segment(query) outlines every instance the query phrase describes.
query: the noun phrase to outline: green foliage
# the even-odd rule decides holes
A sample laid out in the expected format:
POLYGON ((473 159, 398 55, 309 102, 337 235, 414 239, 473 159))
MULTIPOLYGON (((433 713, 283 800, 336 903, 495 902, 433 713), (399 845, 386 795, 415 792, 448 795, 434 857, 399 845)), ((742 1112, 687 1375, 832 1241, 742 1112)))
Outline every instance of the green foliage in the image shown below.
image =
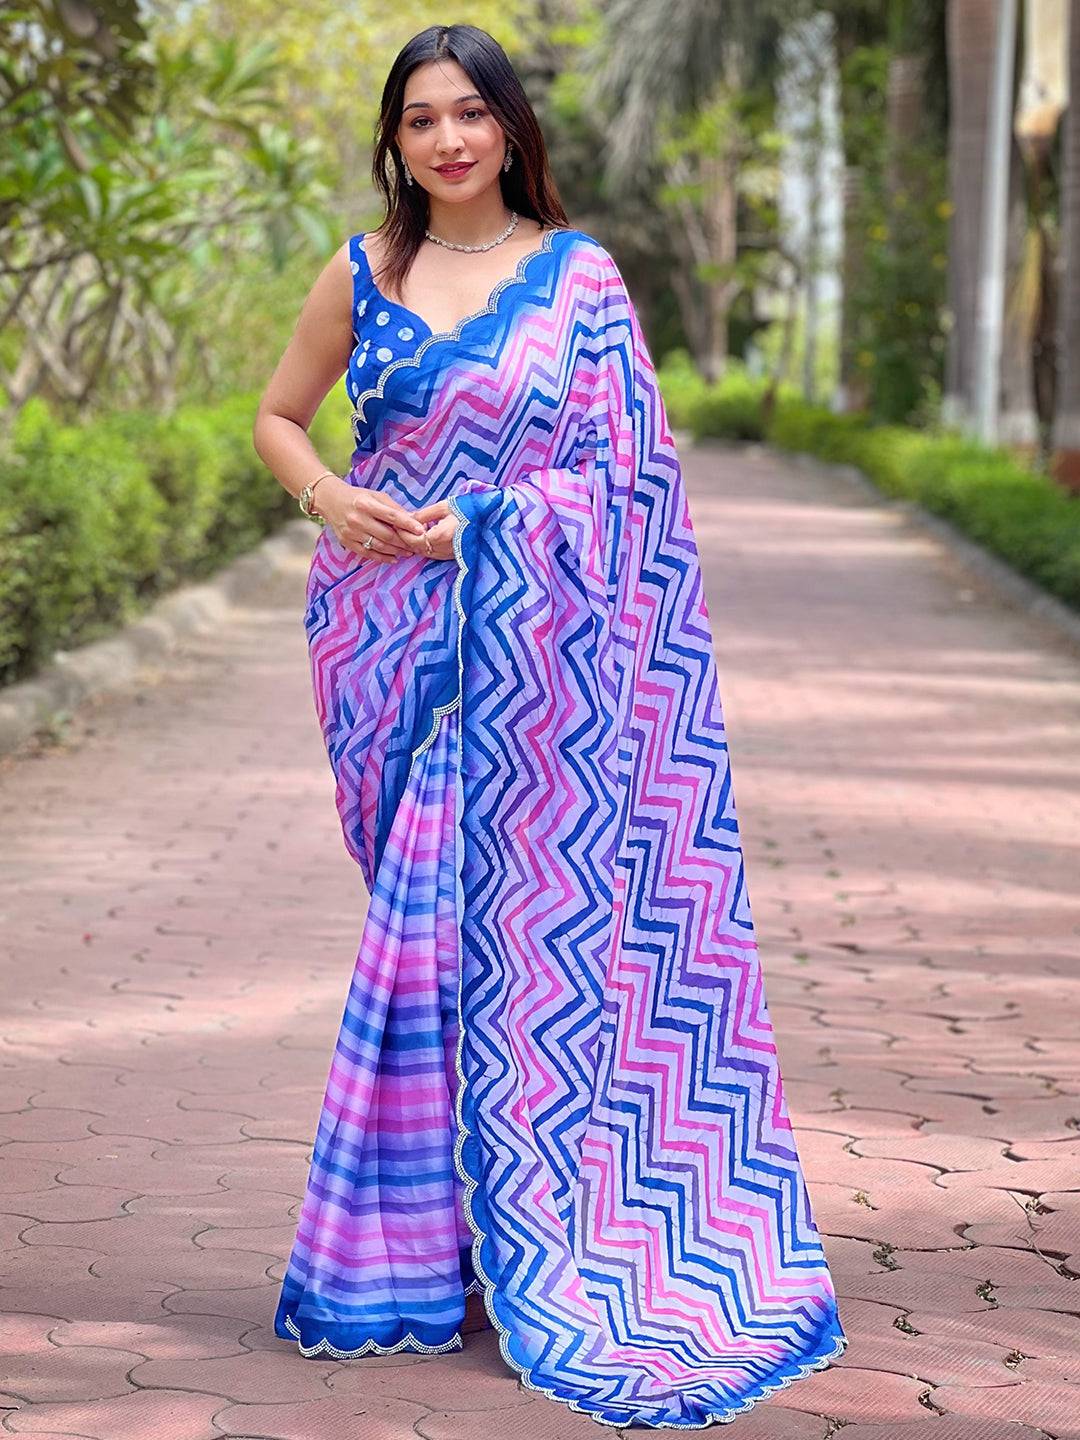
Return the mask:
POLYGON ((889 53, 886 45, 863 45, 855 48, 845 57, 840 70, 841 108, 844 117, 843 138, 845 157, 848 163, 870 170, 881 170, 884 166, 886 151, 886 99, 889 53))
POLYGON ((698 439, 700 433, 694 430, 691 418, 701 401, 716 386, 710 386, 694 363, 690 353, 684 348, 677 348, 667 353, 657 369, 657 376, 662 392, 666 412, 672 424, 680 429, 691 430, 698 439))
MULTIPOLYGON (((179 375, 197 346, 197 328, 210 314, 218 330, 244 323, 245 315, 231 304, 230 286, 243 256, 256 254, 265 274, 308 248, 327 254, 338 236, 327 217, 323 157, 314 141, 299 139, 274 109, 273 97, 282 62, 267 40, 202 40, 185 45, 171 42, 155 28, 142 47, 151 62, 146 85, 124 131, 102 111, 89 107, 60 115, 30 61, 25 82, 41 103, 16 106, 18 143, 0 148, 0 303, 8 310, 7 338, 0 349, 5 406, 16 412, 37 388, 70 420, 86 414, 101 396, 114 406, 147 404, 179 391, 179 375), (37 337, 34 366, 19 364, 30 335, 37 337)), ((0 67, 0 96, 19 78, 0 67)))
MULTIPOLYGON (((755 347, 766 370, 785 374, 793 383, 803 384, 807 336, 805 307, 799 306, 791 323, 785 316, 759 328, 754 337, 755 347), (789 322, 791 326, 789 343, 787 332, 789 322)), ((814 397, 826 396, 834 392, 839 381, 839 348, 840 304, 822 301, 818 308, 812 384, 814 397)))
POLYGON ((667 118, 658 150, 667 177, 656 190, 656 202, 678 224, 686 225, 688 215, 701 237, 703 250, 716 243, 706 216, 716 206, 718 185, 730 186, 737 205, 740 243, 734 259, 699 261, 694 267, 694 277, 701 285, 722 287, 726 309, 764 279, 774 264, 773 246, 778 222, 777 204, 782 138, 774 128, 775 97, 765 85, 737 90, 718 85, 711 99, 693 111, 667 118))
POLYGON ((924 192, 900 192, 890 199, 881 185, 869 180, 858 213, 867 235, 864 271, 850 299, 857 313, 855 332, 855 361, 868 380, 872 414, 879 420, 926 423, 938 412, 946 348, 943 324, 947 259, 947 206, 940 200, 944 192, 944 161, 924 150, 921 165, 929 181, 924 192))
POLYGON ((845 300, 852 321, 847 339, 855 369, 863 377, 872 417, 885 422, 928 422, 938 411, 946 348, 943 324, 946 290, 948 217, 946 163, 938 137, 904 141, 903 153, 889 154, 885 107, 889 54, 883 46, 856 50, 843 66, 842 81, 845 97, 845 144, 851 160, 860 167, 862 180, 850 217, 850 226, 859 231, 862 262, 845 300))
POLYGON ((852 447, 858 445, 860 437, 867 434, 869 428, 864 418, 856 415, 837 415, 825 408, 808 405, 800 400, 792 400, 777 408, 768 429, 768 439, 777 446, 790 451, 811 453, 821 459, 832 462, 859 463, 852 457, 852 447))
MULTIPOLYGON (((758 441, 765 439, 767 430, 766 401, 771 385, 770 377, 752 374, 739 362, 730 362, 722 378, 711 384, 705 380, 685 349, 676 349, 667 354, 658 370, 658 376, 668 417, 674 426, 688 431, 697 439, 713 436, 731 440, 758 441)), ((781 385, 777 392, 777 403, 792 401, 797 394, 795 386, 781 385)))
MULTIPOLYGON (((59 647, 69 648, 108 633, 182 580, 207 576, 296 513, 294 501, 266 469, 253 449, 251 434, 258 396, 234 395, 215 407, 183 405, 168 419, 145 413, 128 413, 77 426, 59 425, 39 398, 29 402, 19 416, 0 459, 0 685, 30 674, 59 647)), ((335 420, 331 431, 321 411, 311 429, 314 444, 332 465, 336 437, 348 431, 335 420)))
POLYGON ((0 109, 4 111, 6 138, 13 155, 22 149, 21 126, 33 124, 44 113, 61 131, 76 117, 92 112, 109 128, 122 134, 140 107, 145 89, 152 83, 152 69, 145 52, 147 31, 138 8, 124 0, 94 0, 94 4, 66 5, 50 0, 26 0, 17 4, 8 2, 0 12, 0 109))
POLYGON ((696 438, 718 435, 735 440, 761 440, 764 436, 763 404, 768 384, 767 378, 750 375, 738 362, 731 362, 720 380, 710 384, 700 374, 687 351, 681 349, 669 352, 658 372, 666 410, 673 425, 689 431, 696 438))

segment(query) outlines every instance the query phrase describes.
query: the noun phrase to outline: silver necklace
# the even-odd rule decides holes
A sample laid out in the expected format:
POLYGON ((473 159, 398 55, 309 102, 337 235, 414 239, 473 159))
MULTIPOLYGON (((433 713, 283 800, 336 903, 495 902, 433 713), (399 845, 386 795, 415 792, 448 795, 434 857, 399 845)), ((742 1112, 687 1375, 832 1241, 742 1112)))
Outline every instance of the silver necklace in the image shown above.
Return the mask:
POLYGON ((512 234, 518 223, 520 216, 515 212, 511 211, 511 220, 502 233, 491 241, 476 245, 460 244, 446 240, 435 235, 429 230, 425 230, 426 237, 435 243, 454 250, 469 252, 485 251, 493 248, 504 241, 512 234))

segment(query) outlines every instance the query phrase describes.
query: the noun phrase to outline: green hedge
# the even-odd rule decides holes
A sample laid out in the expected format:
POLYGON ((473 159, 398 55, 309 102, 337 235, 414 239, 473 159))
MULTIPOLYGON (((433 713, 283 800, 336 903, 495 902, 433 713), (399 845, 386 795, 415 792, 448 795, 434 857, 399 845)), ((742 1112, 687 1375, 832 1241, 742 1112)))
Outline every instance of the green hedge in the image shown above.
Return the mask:
MULTIPOLYGON (((0 453, 0 685, 30 675, 59 648, 70 648, 107 634, 144 610, 153 599, 185 580, 204 578, 296 514, 295 503, 254 453, 251 437, 258 395, 235 395, 214 406, 181 406, 168 418, 140 412, 117 413, 77 427, 58 424, 43 401, 33 401, 21 412, 0 453)), ((333 422, 331 439, 321 411, 312 429, 313 442, 332 465, 334 448, 341 449, 339 422, 333 422)))
POLYGON ((685 350, 670 352, 659 372, 666 410, 673 424, 692 433, 696 439, 717 436, 732 440, 763 440, 765 428, 762 407, 767 382, 732 364, 721 383, 710 384, 704 380, 685 350))
POLYGON ((1031 469, 1005 451, 990 449, 960 437, 895 426, 874 426, 858 415, 837 415, 825 409, 806 405, 786 390, 779 396, 767 421, 763 411, 765 383, 738 370, 710 387, 694 371, 682 351, 664 363, 659 378, 671 422, 700 437, 763 440, 778 448, 856 466, 886 494, 914 502, 951 522, 955 527, 1073 607, 1080 609, 1080 500, 1060 489, 1049 477, 1031 469))

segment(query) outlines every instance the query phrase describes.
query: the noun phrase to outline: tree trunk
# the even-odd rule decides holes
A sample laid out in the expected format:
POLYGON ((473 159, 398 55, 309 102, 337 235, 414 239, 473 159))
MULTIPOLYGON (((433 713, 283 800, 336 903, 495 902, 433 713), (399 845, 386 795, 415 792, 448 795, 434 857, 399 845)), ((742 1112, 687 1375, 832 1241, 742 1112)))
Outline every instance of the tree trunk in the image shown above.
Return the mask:
POLYGON ((1039 233, 1030 223, 1026 169, 1018 145, 1013 143, 1010 160, 1006 306, 1003 331, 1000 410, 998 431, 1000 443, 1033 459, 1039 451, 1040 435, 1034 388, 1034 344, 1040 306, 1040 276, 1039 233))
POLYGON ((704 202, 707 233, 710 239, 713 262, 723 268, 721 275, 707 283, 705 297, 708 329, 704 365, 706 376, 711 382, 720 379, 726 367, 729 354, 729 312, 736 293, 734 274, 737 256, 737 196, 735 168, 729 155, 725 153, 707 161, 703 169, 705 195, 704 202))
POLYGON ((944 404, 945 419, 949 424, 966 427, 973 418, 975 399, 976 330, 989 106, 996 45, 998 5, 982 0, 949 0, 947 15, 947 42, 950 104, 949 149, 949 174, 951 210, 949 233, 948 289, 951 318, 944 404))
POLYGON ((921 195, 926 189, 925 169, 920 165, 917 146, 922 134, 925 117, 925 58, 920 54, 894 54, 889 60, 886 97, 887 155, 887 179, 890 198, 895 204, 904 195, 921 195))
POLYGON ((1054 452, 1052 466, 1055 477, 1069 489, 1080 494, 1080 0, 1071 0, 1069 24, 1069 102, 1064 118, 1064 158, 1062 188, 1063 237, 1062 252, 1064 274, 1059 311, 1058 372, 1053 439, 1054 452))
POLYGON ((862 166, 847 164, 843 176, 843 243, 840 330, 840 378, 835 407, 842 412, 855 412, 867 409, 869 397, 866 373, 858 364, 859 339, 855 323, 857 310, 853 299, 861 282, 865 265, 865 241, 860 206, 864 181, 862 166))
POLYGON ((821 195, 820 166, 815 164, 810 171, 809 182, 806 266, 803 383, 803 396, 810 405, 817 402, 818 339, 820 326, 821 214, 821 195))
MULTIPOLYGON (((701 168, 703 198, 702 210, 711 264, 720 268, 719 275, 706 280, 704 298, 707 333, 702 369, 710 382, 717 382, 726 371, 730 349, 730 310, 741 289, 735 274, 738 250, 739 159, 736 142, 730 140, 720 145, 718 153, 703 157, 701 168)), ((739 93, 743 87, 745 60, 742 45, 731 39, 724 47, 721 75, 722 92, 730 95, 739 93)))
POLYGON ((720 379, 726 368, 729 351, 729 313, 740 288, 734 275, 738 243, 737 220, 738 212, 737 157, 724 153, 701 158, 695 173, 681 157, 669 168, 668 177, 674 187, 684 187, 692 174, 700 184, 701 202, 692 201, 684 195, 675 202, 682 225, 676 228, 674 247, 685 256, 685 270, 671 279, 695 363, 709 381, 720 379), (722 267, 720 276, 705 279, 710 265, 722 267))

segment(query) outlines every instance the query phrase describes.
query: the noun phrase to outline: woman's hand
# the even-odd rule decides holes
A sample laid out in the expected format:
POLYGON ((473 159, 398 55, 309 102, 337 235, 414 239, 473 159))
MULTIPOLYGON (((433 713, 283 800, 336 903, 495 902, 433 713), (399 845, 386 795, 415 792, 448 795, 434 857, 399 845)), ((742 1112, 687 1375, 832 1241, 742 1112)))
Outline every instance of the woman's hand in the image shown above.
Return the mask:
POLYGON ((422 522, 435 521, 426 531, 427 538, 430 542, 429 558, 446 560, 455 558, 453 546, 453 539, 457 524, 457 517, 452 511, 448 501, 444 500, 427 505, 413 512, 413 517, 422 522))
POLYGON ((367 562, 386 563, 405 555, 429 556, 426 527, 422 522, 422 512, 411 512, 383 492, 363 487, 352 486, 338 477, 328 476, 318 485, 313 502, 316 512, 323 516, 341 544, 367 562), (374 536, 374 542, 367 548, 362 543, 367 536, 374 536))

